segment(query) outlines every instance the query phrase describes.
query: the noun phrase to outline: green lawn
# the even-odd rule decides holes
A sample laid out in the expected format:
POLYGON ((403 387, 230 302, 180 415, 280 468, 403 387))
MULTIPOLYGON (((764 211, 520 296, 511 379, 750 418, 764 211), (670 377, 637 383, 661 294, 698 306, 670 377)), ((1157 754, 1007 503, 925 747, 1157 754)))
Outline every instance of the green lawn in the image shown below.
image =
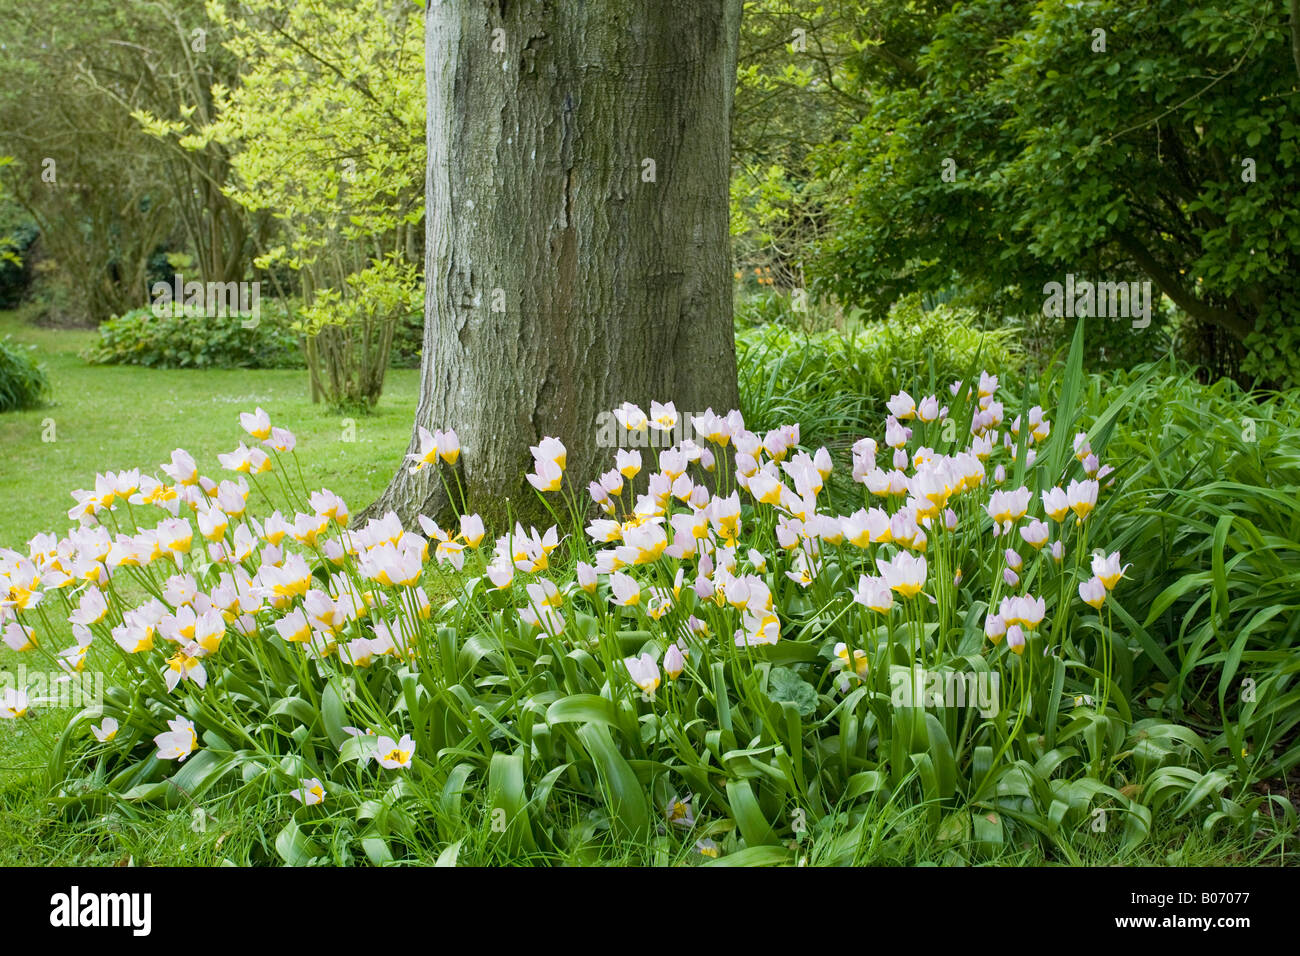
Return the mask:
POLYGON ((94 332, 43 329, 24 324, 16 312, 0 312, 0 338, 9 333, 15 342, 34 345, 52 380, 53 400, 49 408, 0 416, 0 546, 18 547, 37 532, 66 529, 72 489, 92 487, 96 472, 137 467, 153 472, 179 446, 191 452, 206 473, 217 475, 216 453, 232 450, 247 437, 238 425, 238 413, 262 406, 276 423, 294 431, 308 484, 327 487, 344 497, 355 512, 381 493, 404 454, 418 395, 418 370, 390 370, 384 394, 374 413, 355 419, 355 441, 343 441, 348 420, 311 402, 305 370, 158 370, 132 366, 91 366, 77 354, 93 340, 94 332))

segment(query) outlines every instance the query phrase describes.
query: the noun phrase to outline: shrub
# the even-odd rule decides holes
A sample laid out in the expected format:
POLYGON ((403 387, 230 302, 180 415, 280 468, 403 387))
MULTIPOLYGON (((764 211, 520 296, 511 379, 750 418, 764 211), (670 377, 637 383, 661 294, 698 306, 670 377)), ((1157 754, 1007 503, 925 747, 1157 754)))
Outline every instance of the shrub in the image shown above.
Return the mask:
MULTIPOLYGON (((910 819, 964 861, 1038 839, 1073 860, 1072 838, 1111 814, 1117 843, 1130 850, 1161 820, 1186 816, 1258 830, 1261 804, 1248 771, 1184 724, 1143 714, 1134 661, 1156 653, 1132 623, 1129 571, 1108 534, 1107 515, 1126 493, 1125 467, 1104 467, 1087 445, 1105 443, 1133 387, 1087 405, 1077 345, 1063 377, 1039 385, 1059 397, 1050 421, 1042 408, 1005 408, 996 378, 973 375, 936 395, 890 397, 889 418, 853 446, 856 508, 836 515, 819 498, 830 467, 825 451, 805 449, 797 425, 757 435, 737 413, 697 421, 697 438, 645 462, 625 450, 590 493, 603 514, 582 528, 587 508, 565 480, 563 444, 551 437, 538 444, 531 481, 561 520, 544 532, 515 526, 486 554, 482 524, 470 514, 448 529, 422 517, 419 532, 402 529, 393 514, 348 531, 348 507, 329 491, 308 492, 292 462, 294 439, 259 410, 240 419, 260 444, 219 457, 238 478, 214 483, 179 449, 157 479, 132 471, 97 476, 94 490, 74 492, 81 527, 4 556, 0 579, 10 597, 5 643, 77 671, 100 645, 122 653, 125 680, 70 722, 50 758, 61 804, 94 812, 118 803, 189 804, 242 791, 286 820, 273 844, 286 863, 346 857, 354 846, 376 865, 436 851, 454 861, 466 835, 492 828, 498 854, 559 855, 572 845, 561 810, 620 841, 652 843, 670 858, 755 863, 870 860, 877 835, 910 819), (74 643, 57 652, 58 617, 72 621, 74 643), (709 474, 725 447, 736 453, 736 471, 709 474), (628 489, 643 467, 653 472, 640 498, 628 489), (266 510, 284 499, 293 517, 266 510)), ((436 468, 452 494, 460 449, 453 433, 425 434, 413 468, 436 468)), ((23 716, 30 702, 13 691, 0 714, 23 716)))
POLYGON ((0 343, 0 412, 37 408, 46 401, 49 390, 48 378, 44 370, 35 363, 23 347, 13 343, 7 335, 0 343))
POLYGON ((973 312, 944 306, 925 312, 914 298, 900 306, 888 320, 865 323, 854 333, 832 332, 803 333, 776 324, 738 330, 737 345, 741 407, 751 428, 765 431, 787 421, 798 421, 808 444, 833 443, 847 435, 860 435, 869 430, 891 394, 901 390, 932 392, 982 366, 1013 369, 1016 337, 1012 330, 981 331, 973 312))
POLYGON ((422 327, 422 292, 417 271, 397 256, 372 261, 365 269, 347 276, 344 289, 318 289, 310 305, 302 310, 294 328, 305 335, 307 363, 311 377, 313 402, 323 398, 330 406, 348 411, 369 411, 379 400, 399 326, 409 330, 418 315, 422 327))
POLYGON ((390 360, 390 368, 419 368, 421 361, 423 346, 424 318, 422 308, 417 308, 400 316, 394 329, 390 360))
POLYGON ((246 328, 250 320, 234 315, 210 317, 175 315, 156 316, 150 308, 136 309, 103 323, 99 328, 100 341, 86 353, 87 360, 96 364, 129 364, 160 368, 291 368, 304 366, 298 337, 290 328, 282 306, 263 300, 259 321, 246 328))
MULTIPOLYGON (((1165 358, 1172 354, 1194 359, 1194 350, 1187 346, 1187 320, 1180 312, 1160 306, 1167 300, 1157 300, 1150 327, 1134 329, 1129 319, 1093 319, 1089 321, 1085 361, 1086 367, 1093 371, 1129 369, 1165 358)), ((1006 317, 1004 325, 1013 330, 1022 349, 1037 367, 1041 368, 1059 359, 1071 342, 1078 319, 1046 317, 1039 313, 1006 317)))

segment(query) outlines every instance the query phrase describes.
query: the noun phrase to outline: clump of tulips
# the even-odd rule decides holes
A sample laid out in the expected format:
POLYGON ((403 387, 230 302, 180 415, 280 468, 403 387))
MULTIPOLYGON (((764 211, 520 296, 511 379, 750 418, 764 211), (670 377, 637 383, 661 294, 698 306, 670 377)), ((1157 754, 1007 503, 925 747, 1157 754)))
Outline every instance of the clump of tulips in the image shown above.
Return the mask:
MULTIPOLYGON (((303 485, 293 435, 259 410, 239 416, 249 440, 218 459, 228 477, 209 477, 179 448, 154 476, 136 470, 96 475, 93 489, 73 491, 72 528, 0 555, 0 624, 6 645, 74 673, 95 649, 116 660, 117 689, 69 728, 68 748, 118 768, 108 784, 141 799, 165 798, 168 770, 209 750, 201 785, 262 776, 304 812, 370 794, 445 805, 448 782, 479 779, 509 813, 512 838, 527 846, 543 839, 546 798, 558 778, 605 810, 611 827, 679 835, 706 857, 803 836, 789 821, 863 811, 873 799, 903 790, 933 809, 976 806, 1044 816, 1055 792, 1070 808, 1051 817, 1057 826, 1103 799, 1128 807, 1116 762, 1128 730, 1110 666, 1119 643, 1106 610, 1125 571, 1118 552, 1090 551, 1093 516, 1115 478, 1079 432, 1068 444, 1037 405, 1012 416, 998 396, 998 379, 986 373, 933 396, 893 395, 879 434, 861 437, 841 463, 827 448, 803 449, 798 424, 756 435, 737 411, 693 417, 691 437, 656 453, 637 441, 615 452, 613 467, 581 489, 570 483, 561 439, 541 440, 528 479, 557 520, 544 529, 514 525, 491 541, 478 515, 463 513, 445 527, 426 515, 408 529, 392 513, 355 527, 340 496, 303 485), (502 759, 517 761, 522 798, 507 801, 495 775, 502 759), (997 693, 987 700, 953 693, 977 679, 997 693), (1085 795, 1062 795, 1061 787, 1086 776, 1098 784, 1085 795), (913 695, 927 672, 944 693, 913 695)), ((422 430, 410 470, 436 469, 452 500, 463 502, 455 432, 422 430)), ((676 408, 656 402, 649 415, 626 403, 616 414, 625 431, 678 429, 676 408)))

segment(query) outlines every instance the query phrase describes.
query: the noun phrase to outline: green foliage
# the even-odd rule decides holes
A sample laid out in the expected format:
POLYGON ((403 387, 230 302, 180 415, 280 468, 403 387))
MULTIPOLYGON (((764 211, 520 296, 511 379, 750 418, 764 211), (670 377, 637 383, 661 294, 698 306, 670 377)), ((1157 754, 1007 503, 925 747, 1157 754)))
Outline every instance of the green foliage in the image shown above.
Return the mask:
MULTIPOLYGON (((1194 363, 1197 357, 1195 344, 1188 339, 1190 321, 1184 314, 1171 309, 1159 309, 1153 313, 1149 327, 1134 329, 1129 319, 1097 319, 1089 321, 1084 363, 1090 371, 1125 370, 1172 356, 1194 363)), ((1040 369, 1056 360, 1068 349, 1078 319, 1045 316, 1039 313, 1006 317, 1002 324, 1014 331, 1016 340, 1035 366, 1040 369)))
POLYGON ((392 350, 389 364, 394 368, 416 368, 420 366, 423 347, 424 321, 423 307, 399 315, 393 333, 392 350))
MULTIPOLYGON (((809 444, 836 443, 866 433, 881 414, 889 395, 905 389, 915 394, 933 393, 977 365, 1007 369, 1015 366, 1016 337, 1012 329, 982 331, 974 311, 941 306, 925 312, 916 299, 908 299, 884 321, 849 320, 858 328, 851 332, 830 331, 805 333, 780 323, 739 329, 736 336, 741 407, 751 428, 762 432, 794 420, 800 422, 803 440, 809 444)), ((761 315, 776 314, 776 309, 769 304, 761 315)), ((775 293, 767 302, 781 301, 775 293)))
POLYGON ((95 324, 144 303, 151 258, 159 248, 187 247, 195 254, 203 281, 231 281, 244 279, 250 250, 245 246, 255 226, 224 191, 229 174, 228 156, 220 145, 193 154, 178 149, 173 142, 143 134, 136 115, 153 114, 180 122, 202 123, 210 118, 212 84, 233 81, 233 63, 216 42, 203 0, 54 0, 40 5, 8 4, 0 23, 0 151, 15 158, 5 173, 7 190, 37 223, 41 232, 41 290, 57 320, 95 324))
POLYGON ((848 62, 865 54, 857 36, 863 5, 850 2, 831 5, 811 0, 747 0, 742 21, 732 128, 731 227, 736 260, 773 269, 777 284, 786 288, 805 288, 804 273, 819 243, 830 238, 828 207, 841 197, 834 177, 816 175, 815 147, 845 136, 867 103, 846 86, 848 62))
POLYGON ((0 412, 30 409, 38 407, 46 401, 49 391, 49 382, 45 370, 38 366, 29 354, 29 350, 13 342, 8 335, 0 341, 0 412))
MULTIPOLYGON (((1250 396, 1226 381, 1203 387, 1184 375, 1162 373, 1141 381, 1125 414, 1118 419, 1106 454, 1134 462, 1109 521, 1113 540, 1135 564, 1132 630, 1150 637, 1163 651, 1163 660, 1146 655, 1134 661, 1135 675, 1154 710, 1196 728, 1241 774, 1258 779, 1282 778, 1300 764, 1300 692, 1296 666, 1300 627, 1300 392, 1250 396)), ((1130 386, 1135 375, 1091 379, 1083 404, 1096 409, 1116 390, 1130 386)))
POLYGON ((367 0, 344 7, 269 0, 235 4, 222 1, 210 6, 227 52, 241 64, 239 84, 213 88, 216 119, 167 129, 186 148, 200 150, 219 142, 233 151, 232 164, 238 179, 230 192, 248 211, 274 214, 279 234, 254 260, 259 269, 289 269, 302 291, 301 327, 305 334, 313 400, 358 411, 373 407, 381 391, 397 324, 414 310, 423 239, 425 147, 424 128, 423 14, 420 6, 408 1, 367 0), (286 85, 295 90, 293 110, 283 109, 286 85))
POLYGON ((21 303, 29 288, 31 280, 31 271, 29 263, 24 260, 24 256, 35 242, 40 231, 32 224, 21 226, 6 236, 0 238, 0 308, 13 308, 21 303))
POLYGON ((423 20, 420 6, 408 1, 367 0, 344 7, 263 0, 248 5, 217 1, 210 9, 222 33, 224 49, 241 63, 239 86, 215 88, 218 118, 189 132, 183 142, 196 149, 213 140, 239 147, 233 161, 239 180, 234 196, 247 208, 272 210, 285 227, 286 247, 268 250, 270 258, 287 260, 297 270, 319 262, 347 275, 353 270, 356 245, 373 257, 379 242, 382 254, 395 250, 414 260, 404 242, 409 227, 423 220, 424 126, 423 20), (284 109, 285 86, 294 87, 293 110, 284 109), (325 261, 338 254, 346 257, 340 269, 325 261))
MULTIPOLYGON (((399 327, 408 337, 415 322, 423 323, 423 291, 415 267, 393 254, 345 277, 345 293, 332 289, 319 290, 311 304, 300 310, 292 328, 304 334, 314 397, 319 393, 331 407, 352 410, 369 410, 378 402, 399 327)), ((411 349, 407 338, 406 351, 411 349)))
POLYGON ((812 298, 801 288, 789 290, 777 286, 770 268, 762 269, 755 268, 751 274, 736 273, 743 280, 734 293, 734 321, 740 327, 775 324, 810 332, 844 327, 847 323, 846 317, 836 303, 812 298))
POLYGON ((87 361, 97 364, 141 365, 156 368, 283 368, 302 367, 303 361, 298 335, 293 331, 283 308, 268 301, 262 301, 259 320, 232 315, 211 316, 155 315, 151 308, 137 309, 103 323, 99 328, 99 340, 86 354, 87 361))
POLYGON ((932 16, 917 17, 910 5, 871 3, 878 42, 890 53, 882 70, 865 68, 853 88, 871 92, 869 105, 849 136, 820 150, 823 176, 843 176, 845 201, 830 205, 835 223, 816 268, 820 285, 879 314, 904 293, 957 287, 972 300, 1000 304, 1004 312, 1039 311, 1045 284, 1069 273, 1101 275, 1124 281, 1149 279, 1197 324, 1220 331, 1225 339, 1199 358, 1217 370, 1245 347, 1244 373, 1272 382, 1300 383, 1294 339, 1300 304, 1293 280, 1300 258, 1300 125, 1295 122, 1298 92, 1282 0, 1147 0, 1080 4, 1019 0, 939 3, 932 16))
MULTIPOLYGON (((20 304, 27 293, 31 282, 32 272, 29 254, 39 235, 39 230, 33 220, 28 216, 0 190, 0 309, 13 308, 20 304)), ((8 158, 0 156, 0 171, 12 161, 8 158)))

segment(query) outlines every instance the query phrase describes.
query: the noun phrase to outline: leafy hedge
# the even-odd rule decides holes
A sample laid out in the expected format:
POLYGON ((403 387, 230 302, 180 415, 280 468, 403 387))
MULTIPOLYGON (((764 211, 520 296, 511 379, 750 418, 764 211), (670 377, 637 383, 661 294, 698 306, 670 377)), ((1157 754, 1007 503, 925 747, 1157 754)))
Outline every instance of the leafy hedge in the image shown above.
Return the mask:
POLYGON ((136 309, 100 325, 100 342, 85 357, 94 364, 130 364, 161 368, 300 368, 304 365, 296 334, 289 329, 285 312, 264 302, 260 319, 253 327, 245 327, 245 319, 238 316, 213 317, 155 316, 149 308, 136 309))
MULTIPOLYGON (((99 326, 100 342, 86 353, 87 360, 95 364, 129 364, 160 368, 304 368, 299 335, 292 330, 287 315, 280 307, 263 303, 261 319, 255 328, 245 328, 241 317, 156 317, 149 308, 136 309, 99 326)), ((391 367, 414 368, 419 367, 423 330, 422 317, 416 315, 402 318, 395 329, 390 361, 391 367)))

